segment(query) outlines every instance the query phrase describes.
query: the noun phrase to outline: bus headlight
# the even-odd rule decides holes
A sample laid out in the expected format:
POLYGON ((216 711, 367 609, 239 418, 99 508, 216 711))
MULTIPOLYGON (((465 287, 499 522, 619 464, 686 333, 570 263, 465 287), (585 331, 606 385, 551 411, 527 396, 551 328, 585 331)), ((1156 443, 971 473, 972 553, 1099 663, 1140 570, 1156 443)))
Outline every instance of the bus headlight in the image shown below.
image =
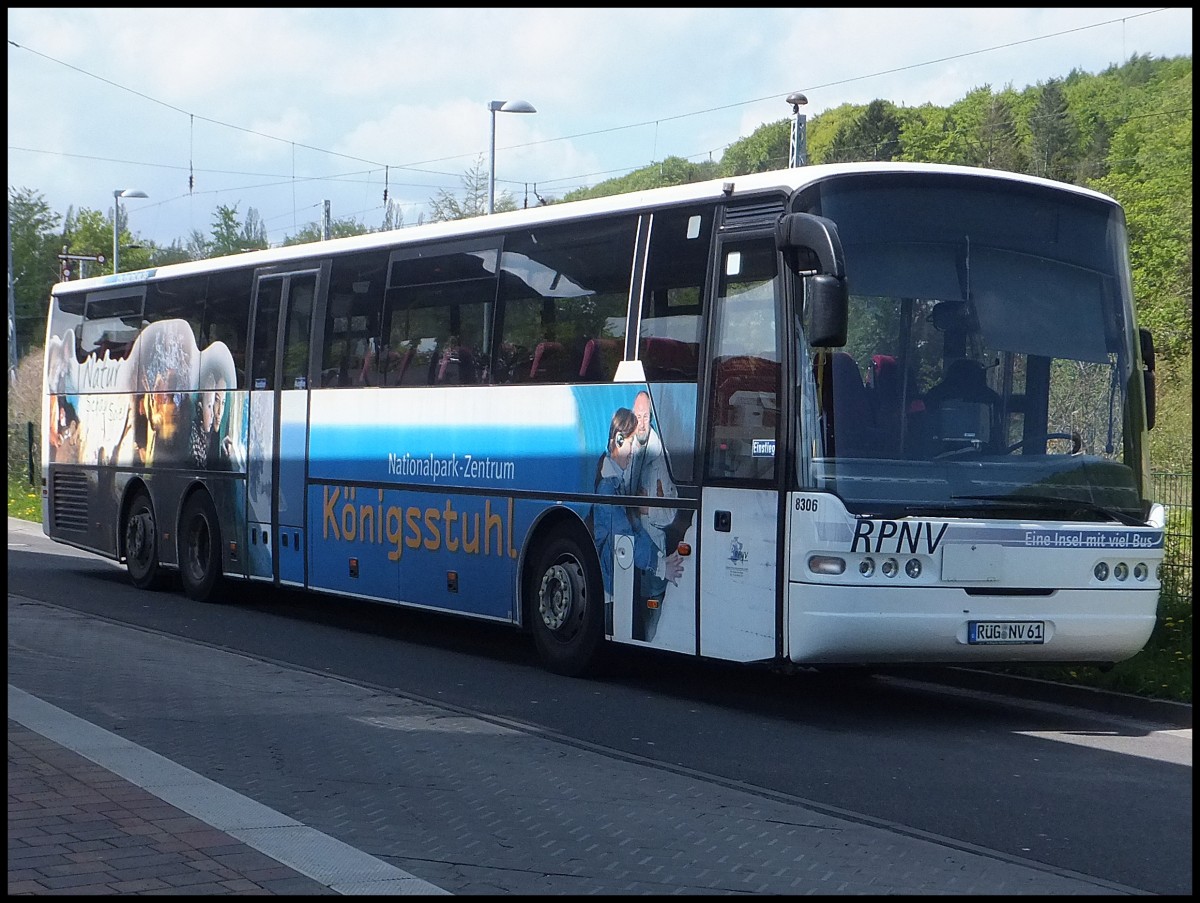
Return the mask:
POLYGON ((920 577, 922 570, 921 560, 914 558, 907 560, 905 567, 905 572, 909 578, 916 579, 920 577))
POLYGON ((1106 562, 1100 561, 1102 562, 1097 563, 1094 569, 1094 575, 1097 580, 1102 581, 1108 580, 1109 572, 1109 568, 1106 562))
POLYGON ((1126 562, 1118 562, 1113 569, 1113 575, 1117 581, 1124 581, 1129 575, 1129 568, 1126 562))
POLYGON ((895 577, 899 570, 898 562, 893 558, 888 558, 883 563, 881 567, 881 571, 884 576, 890 578, 895 577))
POLYGON ((862 576, 868 578, 874 575, 876 566, 874 560, 868 557, 861 560, 859 566, 859 571, 862 576))
POLYGON ((1135 565, 1133 572, 1135 580, 1144 581, 1148 578, 1148 568, 1145 562, 1140 562, 1135 565))

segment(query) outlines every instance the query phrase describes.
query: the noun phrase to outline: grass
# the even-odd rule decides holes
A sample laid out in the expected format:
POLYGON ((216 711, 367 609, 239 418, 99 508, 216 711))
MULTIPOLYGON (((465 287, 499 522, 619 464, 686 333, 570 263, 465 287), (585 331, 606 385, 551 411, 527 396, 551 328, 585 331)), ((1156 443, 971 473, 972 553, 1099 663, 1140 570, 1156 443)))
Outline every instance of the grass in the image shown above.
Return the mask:
MULTIPOLYGON (((1192 595, 1190 562, 1184 563, 1184 550, 1171 546, 1168 536, 1169 546, 1163 569, 1163 586, 1156 626, 1144 649, 1132 658, 1108 668, 1076 665, 996 668, 1003 672, 1190 704, 1192 700, 1192 595)), ((27 477, 8 473, 8 515, 41 523, 40 488, 29 485, 27 477)))
POLYGON ((27 477, 18 477, 9 472, 8 479, 8 515, 25 520, 41 523, 42 517, 40 488, 29 485, 27 477))

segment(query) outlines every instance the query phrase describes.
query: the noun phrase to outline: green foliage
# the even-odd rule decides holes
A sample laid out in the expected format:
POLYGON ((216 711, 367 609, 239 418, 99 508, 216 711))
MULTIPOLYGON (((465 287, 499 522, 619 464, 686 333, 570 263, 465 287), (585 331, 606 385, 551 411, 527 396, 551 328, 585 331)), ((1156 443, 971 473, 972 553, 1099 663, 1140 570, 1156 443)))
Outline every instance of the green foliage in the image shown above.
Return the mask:
MULTIPOLYGON (((333 220, 330 224, 330 238, 333 239, 367 234, 371 231, 367 226, 352 219, 333 220)), ((324 239, 324 230, 322 224, 314 222, 307 224, 296 233, 286 238, 283 243, 284 246, 320 241, 324 239)))
POLYGON ((1149 433, 1150 464, 1154 471, 1177 473, 1191 473, 1193 458, 1192 369, 1192 354, 1190 349, 1186 356, 1171 362, 1160 362, 1156 373, 1157 389, 1157 412, 1156 425, 1149 433))
MULTIPOLYGON (((693 163, 683 158, 672 156, 626 175, 605 181, 594 187, 570 192, 563 197, 563 201, 570 201, 607 196, 674 185, 685 184, 718 177, 718 164, 713 162, 693 163)), ((785 138, 785 156, 786 160, 786 142, 785 138)))
POLYGON ((718 167, 718 174, 722 177, 775 170, 788 166, 791 135, 791 119, 786 119, 779 122, 766 124, 758 129, 749 137, 734 143, 724 153, 718 167))
POLYGON ((897 159, 901 148, 900 137, 903 124, 893 104, 874 99, 860 114, 839 128, 823 159, 828 162, 873 161, 888 161, 897 159))
POLYGON ((9 187, 9 228, 12 288, 16 321, 16 336, 18 355, 23 354, 35 343, 40 344, 44 339, 48 297, 51 286, 58 281, 60 269, 57 255, 61 250, 61 242, 57 233, 61 224, 61 217, 50 209, 41 195, 30 190, 9 187))
POLYGON ((1040 95, 1028 118, 1030 137, 1030 169, 1033 174, 1061 181, 1070 181, 1076 172, 1080 156, 1078 133, 1061 82, 1057 80, 1052 80, 1042 86, 1040 95))
POLYGON ((238 219, 237 206, 219 205, 214 213, 210 236, 204 236, 198 230, 194 231, 189 246, 189 252, 197 259, 230 255, 250 250, 266 249, 268 245, 265 225, 254 208, 249 208, 244 222, 238 219))

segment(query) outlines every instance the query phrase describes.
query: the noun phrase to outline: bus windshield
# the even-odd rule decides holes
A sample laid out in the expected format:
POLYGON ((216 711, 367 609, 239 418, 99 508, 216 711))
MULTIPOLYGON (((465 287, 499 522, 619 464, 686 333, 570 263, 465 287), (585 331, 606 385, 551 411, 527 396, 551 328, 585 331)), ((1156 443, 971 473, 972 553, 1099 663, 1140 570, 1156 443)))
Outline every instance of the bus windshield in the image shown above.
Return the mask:
POLYGON ((1146 410, 1136 349, 1123 217, 1116 206, 1089 195, 962 175, 933 182, 925 175, 893 174, 831 178, 801 195, 802 209, 834 220, 843 243, 850 302, 847 344, 835 349, 800 348, 815 378, 802 392, 800 435, 809 439, 798 458, 800 486, 834 491, 856 514, 947 513, 968 516, 1126 521, 1144 518, 1148 508, 1140 488, 1146 410))

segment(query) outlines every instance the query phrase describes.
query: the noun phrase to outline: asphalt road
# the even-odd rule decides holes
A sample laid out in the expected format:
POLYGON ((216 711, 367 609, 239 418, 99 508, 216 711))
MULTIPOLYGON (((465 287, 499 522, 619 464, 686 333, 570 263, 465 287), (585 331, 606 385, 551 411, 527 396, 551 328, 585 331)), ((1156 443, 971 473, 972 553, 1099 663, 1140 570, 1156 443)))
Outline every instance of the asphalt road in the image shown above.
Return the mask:
POLYGON ((668 656, 620 655, 594 680, 568 680, 542 670, 527 639, 498 627, 355 602, 245 588, 224 605, 199 605, 176 593, 138 593, 115 564, 53 544, 9 519, 9 683, 173 758, 454 892, 740 892, 742 886, 701 874, 723 868, 764 876, 766 892, 859 892, 844 876, 898 893, 1191 893, 1191 708, 1023 682, 1003 682, 949 669, 857 675, 773 674, 668 656), (389 802, 398 782, 416 791, 379 748, 380 731, 432 717, 455 730, 422 731, 418 750, 451 796, 389 802), (758 829, 809 823, 829 830, 820 849, 804 848, 809 870, 825 862, 827 883, 774 885, 796 868, 798 840, 758 829), (550 846, 577 863, 556 883, 554 867, 538 868, 536 883, 512 862, 529 863, 550 846), (681 824, 696 843, 725 844, 721 856, 687 858, 681 824), (529 742, 526 759, 491 747, 494 732, 529 742), (754 808, 757 830, 727 820, 754 808), (447 807, 455 792, 476 806, 465 813, 447 807), (396 827, 414 813, 423 816, 421 833, 396 827), (539 796, 537 807, 512 800, 518 792, 539 796), (466 824, 472 810, 496 824, 466 824), (598 829, 623 812, 626 826, 598 829), (645 855, 621 860, 631 843, 645 855), (671 808, 683 799, 689 819, 671 808))

